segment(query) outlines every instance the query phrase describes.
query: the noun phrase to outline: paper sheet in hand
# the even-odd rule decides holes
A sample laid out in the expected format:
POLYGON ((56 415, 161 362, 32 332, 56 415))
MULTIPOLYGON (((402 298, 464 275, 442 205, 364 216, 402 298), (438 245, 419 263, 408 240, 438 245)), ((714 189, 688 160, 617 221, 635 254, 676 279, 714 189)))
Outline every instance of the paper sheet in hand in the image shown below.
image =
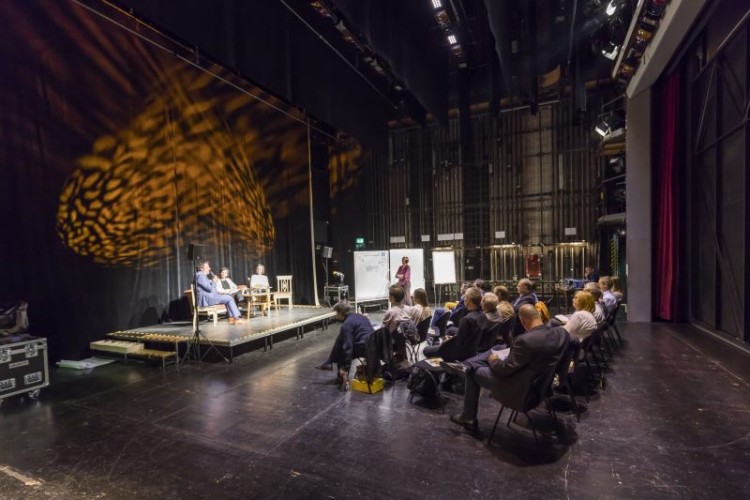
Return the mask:
POLYGON ((510 350, 510 348, 504 348, 506 349, 498 350, 494 350, 491 352, 501 360, 506 360, 509 354, 510 350))
POLYGON ((555 318, 560 321, 563 325, 567 323, 569 318, 569 317, 565 315, 559 314, 560 315, 556 315, 555 318))

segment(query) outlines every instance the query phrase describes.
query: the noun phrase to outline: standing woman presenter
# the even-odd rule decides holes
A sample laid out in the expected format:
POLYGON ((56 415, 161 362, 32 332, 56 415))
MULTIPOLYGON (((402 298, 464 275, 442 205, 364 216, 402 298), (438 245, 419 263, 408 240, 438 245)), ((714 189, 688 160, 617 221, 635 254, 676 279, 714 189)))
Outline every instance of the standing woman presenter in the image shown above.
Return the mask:
POLYGON ((403 303, 410 306, 412 305, 410 288, 411 282, 411 270, 409 264, 409 259, 407 255, 402 258, 402 264, 398 269, 395 276, 397 280, 397 284, 403 287, 405 293, 403 303))

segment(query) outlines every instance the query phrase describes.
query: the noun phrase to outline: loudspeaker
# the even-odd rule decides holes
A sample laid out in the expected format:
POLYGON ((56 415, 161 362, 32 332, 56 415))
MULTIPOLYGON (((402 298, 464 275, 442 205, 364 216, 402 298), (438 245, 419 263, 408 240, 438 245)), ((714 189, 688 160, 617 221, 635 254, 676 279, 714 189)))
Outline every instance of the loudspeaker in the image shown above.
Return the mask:
POLYGON ((321 256, 326 259, 328 259, 332 258, 332 247, 327 246, 323 246, 321 249, 321 256))
POLYGON ((188 249, 187 258, 192 261, 198 261, 203 259, 204 245, 190 243, 188 249))

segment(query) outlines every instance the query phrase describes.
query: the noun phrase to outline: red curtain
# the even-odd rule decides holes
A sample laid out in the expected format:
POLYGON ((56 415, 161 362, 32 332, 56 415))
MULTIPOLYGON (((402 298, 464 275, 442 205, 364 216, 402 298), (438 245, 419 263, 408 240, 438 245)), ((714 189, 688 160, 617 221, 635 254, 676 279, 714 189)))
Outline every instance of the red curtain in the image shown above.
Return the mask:
POLYGON ((659 146, 659 161, 656 166, 657 220, 655 243, 654 315, 660 319, 669 321, 675 319, 676 313, 675 291, 677 279, 678 258, 677 245, 679 217, 675 181, 675 159, 677 131, 679 121, 680 73, 676 71, 667 78, 662 91, 659 109, 661 124, 655 137, 659 146))

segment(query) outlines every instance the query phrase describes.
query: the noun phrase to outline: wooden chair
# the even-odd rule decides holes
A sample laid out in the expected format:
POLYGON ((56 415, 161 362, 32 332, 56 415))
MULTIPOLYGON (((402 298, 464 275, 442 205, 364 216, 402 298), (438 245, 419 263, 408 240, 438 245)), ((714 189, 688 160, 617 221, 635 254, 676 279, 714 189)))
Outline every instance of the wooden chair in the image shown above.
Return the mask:
MULTIPOLYGON (((216 326, 218 321, 218 315, 220 314, 227 315, 227 310, 225 305, 219 304, 217 305, 198 307, 198 317, 204 316, 212 318, 214 327, 216 326)), ((190 304, 191 315, 195 314, 196 303, 195 296, 195 289, 193 284, 191 288, 184 291, 183 294, 188 300, 189 306, 190 304)))
POLYGON ((292 309, 293 305, 292 275, 287 275, 283 276, 277 276, 277 291, 273 295, 275 307, 278 309, 279 300, 287 300, 290 310, 292 309))

